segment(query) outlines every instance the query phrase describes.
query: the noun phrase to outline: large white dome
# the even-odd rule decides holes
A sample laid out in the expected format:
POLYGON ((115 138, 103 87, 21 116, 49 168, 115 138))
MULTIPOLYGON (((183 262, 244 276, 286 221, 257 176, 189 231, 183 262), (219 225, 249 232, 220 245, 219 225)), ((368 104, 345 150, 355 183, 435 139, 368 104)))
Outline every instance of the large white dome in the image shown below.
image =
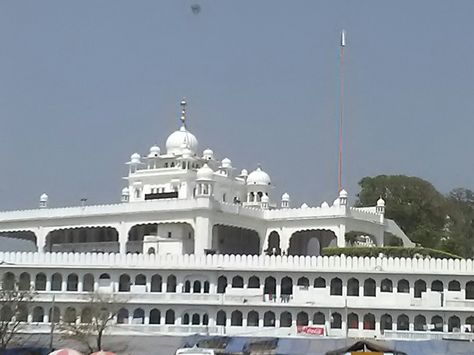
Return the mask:
POLYGON ((247 185, 270 185, 271 181, 270 176, 259 167, 258 168, 250 173, 247 178, 247 185))
POLYGON ((183 151, 183 147, 188 148, 194 154, 197 152, 198 142, 196 138, 193 134, 186 130, 186 129, 183 125, 179 130, 174 132, 167 138, 166 143, 167 154, 181 155, 183 151))

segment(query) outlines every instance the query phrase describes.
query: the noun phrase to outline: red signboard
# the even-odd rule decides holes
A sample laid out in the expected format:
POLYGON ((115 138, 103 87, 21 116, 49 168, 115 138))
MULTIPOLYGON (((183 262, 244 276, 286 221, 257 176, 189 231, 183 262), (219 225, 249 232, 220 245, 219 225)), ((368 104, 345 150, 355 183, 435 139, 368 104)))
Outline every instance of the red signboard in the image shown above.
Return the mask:
POLYGON ((298 326, 297 329, 297 333, 303 333, 311 335, 324 336, 324 327, 322 326, 298 326))

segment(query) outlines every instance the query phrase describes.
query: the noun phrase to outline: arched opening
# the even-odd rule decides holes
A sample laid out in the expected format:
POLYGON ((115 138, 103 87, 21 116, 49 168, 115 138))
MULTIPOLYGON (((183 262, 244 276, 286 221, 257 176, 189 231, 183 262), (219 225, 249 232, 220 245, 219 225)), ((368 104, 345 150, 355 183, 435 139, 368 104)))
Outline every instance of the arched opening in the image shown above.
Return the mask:
POLYGON ((209 281, 205 281, 204 283, 203 292, 205 293, 209 293, 210 291, 210 286, 209 281))
POLYGON ((322 312, 318 312, 313 315, 313 324, 316 325, 325 325, 325 316, 322 312))
POLYGON ((443 292, 444 287, 442 282, 440 280, 436 280, 432 282, 431 287, 431 291, 434 292, 443 292))
POLYGON ((19 304, 17 307, 15 317, 18 322, 27 322, 28 318, 28 310, 26 305, 24 304, 19 304))
POLYGON ((359 322, 358 315, 355 313, 349 313, 347 317, 347 323, 348 329, 358 329, 359 327, 359 322))
POLYGON ((415 283, 414 293, 414 297, 417 298, 421 298, 423 292, 426 292, 426 282, 423 280, 417 280, 415 283))
POLYGON ((0 321, 5 322, 9 322, 11 321, 13 317, 13 313, 12 309, 8 306, 3 306, 0 311, 0 321))
POLYGON ((320 277, 319 277, 314 280, 314 288, 326 288, 326 282, 324 278, 320 277))
POLYGON ((117 323, 120 324, 128 324, 129 313, 127 309, 123 308, 121 308, 118 313, 117 316, 117 323))
POLYGON ((12 231, 10 232, 0 232, 0 242, 2 245, 2 251, 9 252, 7 251, 22 252, 37 252, 37 239, 35 234, 31 231, 12 231))
POLYGON ((165 317, 165 323, 168 324, 174 324, 175 322, 175 314, 174 310, 170 309, 169 308, 166 312, 165 317))
POLYGON ((67 291, 78 291, 78 275, 76 274, 69 274, 67 280, 67 291))
POLYGON ((240 311, 236 310, 232 312, 231 317, 231 326, 242 326, 242 314, 240 311))
POLYGON ((342 327, 342 318, 340 314, 336 312, 335 312, 331 314, 331 329, 341 329, 342 327))
POLYGON ((187 313, 185 313, 182 318, 181 324, 182 323, 184 325, 189 325, 190 320, 189 318, 189 314, 187 313))
POLYGON ((269 298, 272 299, 276 297, 276 279, 270 276, 265 279, 264 289, 264 293, 265 295, 269 295, 269 298))
POLYGON ((389 292, 389 293, 393 292, 393 284, 391 280, 389 279, 383 279, 381 283, 381 292, 389 292))
POLYGON ((307 313, 305 312, 299 312, 297 315, 297 326, 307 326, 309 323, 309 318, 307 313))
POLYGON ((184 288, 183 292, 186 293, 190 293, 191 291, 191 282, 188 280, 186 280, 184 284, 184 288))
POLYGON ((20 291, 26 291, 30 290, 31 286, 31 281, 30 274, 25 272, 24 272, 20 274, 18 286, 20 291))
POLYGON ((60 320, 60 311, 58 307, 53 307, 55 308, 50 308, 49 313, 49 322, 58 323, 60 320))
POLYGON ((359 282, 357 279, 353 278, 352 278, 348 280, 347 287, 347 296, 359 296, 359 282))
POLYGON ((61 291, 62 287, 62 275, 58 273, 56 273, 52 275, 51 284, 51 291, 61 291))
POLYGON ((375 297, 376 295, 376 285, 375 280, 374 280, 370 278, 364 281, 364 296, 367 297, 375 297))
POLYGON ((225 276, 221 276, 218 278, 217 293, 221 294, 225 293, 227 285, 227 279, 225 276))
POLYGON ((84 275, 83 282, 83 291, 88 292, 93 292, 94 290, 94 284, 95 282, 94 277, 95 276, 90 273, 86 273, 88 274, 84 275))
POLYGON ((216 325, 220 326, 224 326, 226 325, 226 321, 227 317, 226 316, 226 312, 222 310, 220 310, 217 312, 216 321, 216 325))
POLYGON ((240 276, 234 276, 232 280, 232 288, 243 288, 244 286, 243 278, 240 276))
POLYGON ((46 290, 46 286, 47 280, 46 276, 44 273, 40 273, 36 275, 35 282, 35 290, 38 291, 44 291, 46 290))
POLYGON ((130 276, 127 274, 122 274, 119 279, 119 292, 130 292, 130 283, 131 285, 130 276))
POLYGON ((111 227, 81 227, 79 228, 62 229, 51 231, 47 236, 45 250, 51 252, 91 252, 114 253, 118 253, 119 251, 118 233, 116 229, 111 227))
POLYGON ((319 256, 322 249, 329 246, 336 246, 337 238, 334 232, 329 230, 321 230, 310 230, 298 231, 292 234, 289 245, 288 254, 291 255, 315 256, 319 256))
POLYGON ((431 331, 438 332, 442 332, 443 330, 443 328, 444 322, 442 317, 436 315, 431 318, 431 324, 432 326, 431 331))
POLYGON ((426 329, 426 318, 422 315, 417 315, 414 319, 414 330, 417 331, 425 331, 426 329))
POLYGON ((465 298, 468 299, 474 299, 474 281, 470 281, 466 283, 465 294, 465 298))
POLYGON ((209 317, 207 313, 206 312, 203 316, 203 319, 202 324, 207 326, 209 323, 209 317))
POLYGON ((41 307, 38 306, 33 309, 33 314, 32 321, 35 322, 40 323, 44 322, 44 309, 41 307))
POLYGON ((192 316, 192 317, 191 321, 192 325, 199 325, 200 323, 200 315, 196 313, 195 312, 192 316))
POLYGON ((470 316, 466 318, 465 324, 468 328, 467 329, 468 331, 473 332, 474 330, 474 316, 470 316))
POLYGON ((291 327, 292 325, 292 314, 286 311, 280 314, 280 327, 291 327))
POLYGON ((363 324, 363 329, 366 330, 375 330, 375 317, 373 314, 369 313, 364 315, 363 324))
POLYGON ((299 286, 301 288, 308 289, 309 287, 309 282, 308 278, 304 277, 300 277, 297 281, 297 286, 299 286))
POLYGON ((461 328, 460 322, 460 318, 456 316, 451 316, 448 320, 448 332, 460 332, 461 328))
POLYGON ((137 274, 135 278, 135 285, 141 286, 145 286, 146 284, 146 276, 142 274, 137 274))
POLYGON ((199 280, 195 280, 193 284, 193 293, 201 293, 201 282, 199 280))
POLYGON ((258 312, 254 311, 250 311, 247 316, 247 326, 252 327, 257 327, 259 322, 259 317, 258 312))
POLYGON ((449 282, 448 287, 448 291, 461 291, 461 287, 460 282, 456 280, 453 280, 449 282))
POLYGON ((77 318, 76 316, 76 312, 75 308, 71 307, 67 307, 64 314, 63 319, 64 322, 67 323, 75 323, 77 318))
POLYGON ((401 280, 399 280, 397 286, 397 293, 408 293, 410 292, 410 288, 409 283, 407 280, 403 279, 401 280))
POLYGON ((290 300, 291 296, 293 293, 293 282, 291 278, 289 277, 284 277, 281 282, 281 297, 283 302, 287 302, 290 300))
POLYGON ((393 325, 392 316, 388 314, 383 314, 380 321, 380 327, 382 331, 385 330, 392 330, 393 325))
POLYGON ((249 288, 260 288, 260 281, 258 277, 257 276, 253 276, 249 278, 248 287, 249 288))
POLYGON ((98 288, 105 287, 110 287, 112 283, 111 284, 111 279, 109 274, 105 273, 104 273, 99 276, 98 288))
POLYGON ((272 231, 268 237, 268 246, 265 252, 268 255, 273 255, 278 256, 276 255, 281 255, 280 241, 280 237, 278 233, 276 231, 272 231))
POLYGON ((152 309, 150 312, 150 316, 149 323, 152 324, 160 324, 161 318, 161 314, 159 310, 157 309, 152 309))
POLYGON ((403 314, 401 315, 399 315, 397 319, 397 330, 406 331, 410 330, 409 329, 409 318, 407 315, 403 314))
POLYGON ((330 288, 330 295, 342 295, 342 283, 341 279, 337 278, 333 278, 331 281, 330 288))
POLYGON ((274 312, 270 311, 266 311, 264 315, 264 327, 275 327, 275 316, 274 312))
POLYGON ((173 275, 169 275, 167 278, 167 292, 170 293, 175 293, 176 291, 176 282, 177 284, 176 277, 173 275))
POLYGON ((87 307, 83 309, 81 313, 81 317, 80 322, 83 324, 91 324, 92 322, 93 315, 92 314, 92 310, 89 308, 87 307))
POLYGON ((260 254, 260 238, 257 232, 253 230, 231 226, 223 225, 214 225, 212 232, 212 249, 216 251, 219 254, 249 255, 256 255, 260 254))
POLYGON ((139 308, 138 308, 134 310, 133 317, 133 324, 144 324, 145 313, 143 309, 139 308))

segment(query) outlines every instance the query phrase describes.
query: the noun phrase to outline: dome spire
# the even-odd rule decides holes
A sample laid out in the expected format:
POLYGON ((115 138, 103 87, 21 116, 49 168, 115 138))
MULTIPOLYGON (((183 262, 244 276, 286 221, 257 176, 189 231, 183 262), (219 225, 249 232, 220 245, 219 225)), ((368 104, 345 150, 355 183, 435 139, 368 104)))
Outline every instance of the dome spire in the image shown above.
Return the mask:
POLYGON ((181 109, 181 114, 180 119, 182 123, 182 126, 186 128, 186 107, 187 103, 185 99, 186 98, 183 98, 180 103, 181 109))

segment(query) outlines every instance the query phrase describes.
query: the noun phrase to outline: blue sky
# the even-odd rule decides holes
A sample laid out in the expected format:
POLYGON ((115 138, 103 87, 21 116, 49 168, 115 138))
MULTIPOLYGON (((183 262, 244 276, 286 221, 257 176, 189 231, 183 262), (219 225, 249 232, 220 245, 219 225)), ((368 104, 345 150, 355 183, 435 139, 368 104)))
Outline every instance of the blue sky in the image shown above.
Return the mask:
POLYGON ((118 1, 30 1, 0 1, 0 156, 2 165, 0 209, 36 208, 41 192, 49 193, 52 206, 76 205, 83 196, 91 203, 118 201, 126 169, 123 164, 134 151, 144 153, 155 143, 163 148, 166 137, 178 127, 179 101, 185 95, 189 102, 189 128, 199 139, 201 149, 211 147, 219 158, 230 157, 237 168, 254 169, 258 163, 272 176, 277 199, 286 190, 296 203, 320 204, 324 200, 333 201, 336 192, 339 40, 339 30, 347 29, 345 164, 344 185, 352 196, 358 191, 357 182, 366 175, 398 173, 419 176, 430 181, 444 193, 459 185, 474 189, 474 179, 470 154, 474 149, 474 80, 473 1, 203 1, 118 1), (202 11, 195 16, 189 7, 197 2, 202 11))

